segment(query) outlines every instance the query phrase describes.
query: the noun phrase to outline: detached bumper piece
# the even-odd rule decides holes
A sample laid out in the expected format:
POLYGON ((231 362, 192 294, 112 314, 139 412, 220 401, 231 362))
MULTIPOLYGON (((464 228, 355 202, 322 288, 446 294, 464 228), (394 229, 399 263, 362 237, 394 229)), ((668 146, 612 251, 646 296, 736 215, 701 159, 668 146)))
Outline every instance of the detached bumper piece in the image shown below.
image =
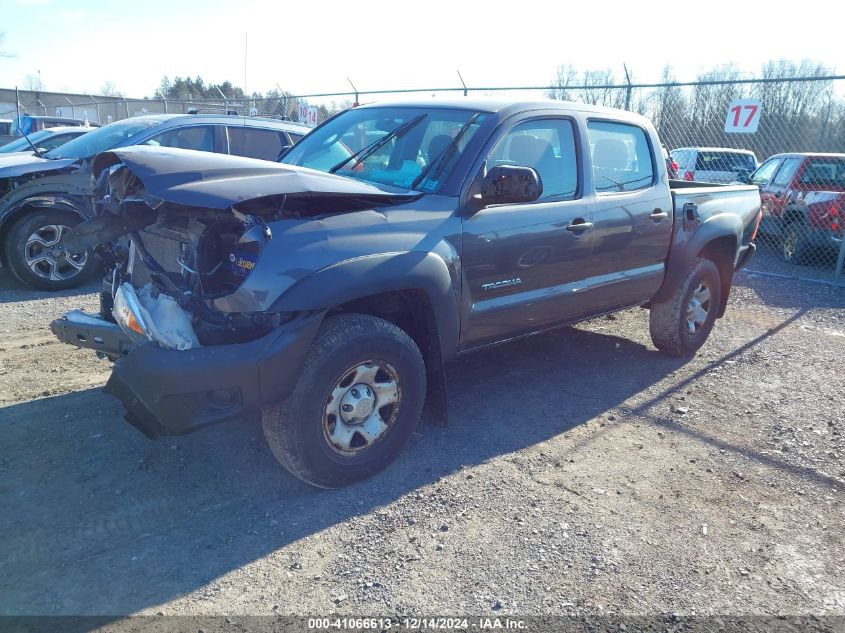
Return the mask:
POLYGON ((108 321, 97 315, 91 315, 79 310, 72 310, 60 318, 53 321, 49 327, 58 339, 66 343, 80 347, 91 349, 111 358, 115 359, 127 354, 133 345, 131 340, 116 323, 108 321))
POLYGON ((118 359, 104 391, 121 401, 127 410, 126 420, 150 438, 166 435, 182 435, 216 423, 243 418, 260 411, 262 407, 280 402, 293 392, 309 348, 325 313, 312 313, 298 317, 263 337, 247 343, 205 347, 180 351, 165 349, 148 343, 134 347, 131 354, 118 359))

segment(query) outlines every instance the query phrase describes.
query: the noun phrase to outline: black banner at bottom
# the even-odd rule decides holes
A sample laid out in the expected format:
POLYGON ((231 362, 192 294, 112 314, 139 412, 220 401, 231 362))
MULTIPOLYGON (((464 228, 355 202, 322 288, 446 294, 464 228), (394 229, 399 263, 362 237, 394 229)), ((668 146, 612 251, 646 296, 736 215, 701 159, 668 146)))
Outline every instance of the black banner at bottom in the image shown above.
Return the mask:
POLYGON ((718 616, 696 617, 661 616, 540 616, 522 617, 510 615, 480 616, 459 616, 450 616, 206 616, 0 616, 0 633, 283 633, 353 631, 385 632, 514 631, 529 633, 630 633, 638 632, 679 633, 845 633, 845 616, 718 616))

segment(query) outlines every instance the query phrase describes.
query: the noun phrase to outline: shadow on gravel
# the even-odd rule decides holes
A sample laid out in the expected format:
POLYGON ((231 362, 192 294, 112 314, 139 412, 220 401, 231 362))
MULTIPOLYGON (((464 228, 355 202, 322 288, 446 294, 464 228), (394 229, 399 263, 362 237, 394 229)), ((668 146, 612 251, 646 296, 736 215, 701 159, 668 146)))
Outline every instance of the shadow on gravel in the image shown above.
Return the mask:
POLYGON ((102 275, 95 275, 94 279, 88 281, 79 287, 66 290, 51 292, 35 289, 17 280, 8 269, 0 268, 0 303, 6 303, 57 298, 89 294, 99 291, 102 275))
MULTIPOLYGON (((717 448, 741 455, 748 459, 785 471, 809 481, 843 491, 845 487, 841 481, 808 467, 793 464, 786 460, 777 458, 759 451, 733 444, 720 438, 680 424, 670 418, 653 414, 649 410, 659 403, 681 393, 690 385, 717 367, 740 356, 801 319, 809 310, 805 308, 795 313, 778 325, 730 352, 712 360, 689 376, 673 384, 671 388, 665 390, 636 407, 620 406, 619 411, 650 421, 654 424, 691 437, 717 448)), ((595 440, 594 436, 582 442, 582 445, 595 440)))
MULTIPOLYGON (((95 389, 0 408, 0 436, 4 447, 0 456, 0 532, 0 614, 125 614, 152 607, 203 587, 212 580, 269 555, 292 542, 309 537, 352 516, 367 513, 445 475, 556 436, 625 401, 681 367, 683 361, 669 359, 637 343, 609 334, 566 329, 511 345, 476 352, 449 366, 451 423, 447 429, 422 424, 399 460, 384 475, 340 491, 321 491, 305 486, 283 471, 272 458, 254 421, 217 427, 185 437, 150 442, 122 421, 122 407, 95 389)), ((274 564, 279 571, 296 573, 298 562, 289 554, 275 553, 274 564)), ((268 596, 268 612, 283 596, 268 596)), ((596 322, 612 330, 612 317, 596 322)), ((237 577, 233 582, 261 582, 237 577)))

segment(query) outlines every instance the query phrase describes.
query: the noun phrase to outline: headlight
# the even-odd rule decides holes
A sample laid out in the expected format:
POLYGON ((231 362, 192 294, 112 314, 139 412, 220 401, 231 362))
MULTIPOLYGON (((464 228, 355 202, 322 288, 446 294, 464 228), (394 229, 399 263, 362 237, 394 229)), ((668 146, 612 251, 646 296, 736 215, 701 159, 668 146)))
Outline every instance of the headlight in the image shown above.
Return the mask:
POLYGON ((133 340, 140 343, 150 340, 148 325, 144 315, 145 311, 141 305, 133 287, 128 283, 123 283, 118 289, 114 296, 113 314, 117 322, 126 334, 133 340))

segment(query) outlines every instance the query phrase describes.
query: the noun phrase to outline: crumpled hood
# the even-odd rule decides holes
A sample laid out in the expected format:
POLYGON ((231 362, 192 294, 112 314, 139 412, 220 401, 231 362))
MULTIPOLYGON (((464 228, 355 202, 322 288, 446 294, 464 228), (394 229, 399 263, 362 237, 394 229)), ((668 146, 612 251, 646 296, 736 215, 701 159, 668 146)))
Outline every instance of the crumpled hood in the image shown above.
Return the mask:
POLYGON ((122 163, 141 181, 148 197, 178 204, 216 209, 225 209, 251 200, 282 195, 292 198, 344 198, 370 202, 374 205, 395 203, 419 197, 421 193, 368 183, 306 168, 255 159, 200 151, 155 147, 133 146, 100 153, 94 160, 94 174, 100 174, 103 169, 122 163))
POLYGON ((0 154, 0 178, 13 178, 33 173, 56 172, 61 171, 79 161, 73 158, 52 160, 39 157, 32 153, 21 152, 19 153, 0 154))

